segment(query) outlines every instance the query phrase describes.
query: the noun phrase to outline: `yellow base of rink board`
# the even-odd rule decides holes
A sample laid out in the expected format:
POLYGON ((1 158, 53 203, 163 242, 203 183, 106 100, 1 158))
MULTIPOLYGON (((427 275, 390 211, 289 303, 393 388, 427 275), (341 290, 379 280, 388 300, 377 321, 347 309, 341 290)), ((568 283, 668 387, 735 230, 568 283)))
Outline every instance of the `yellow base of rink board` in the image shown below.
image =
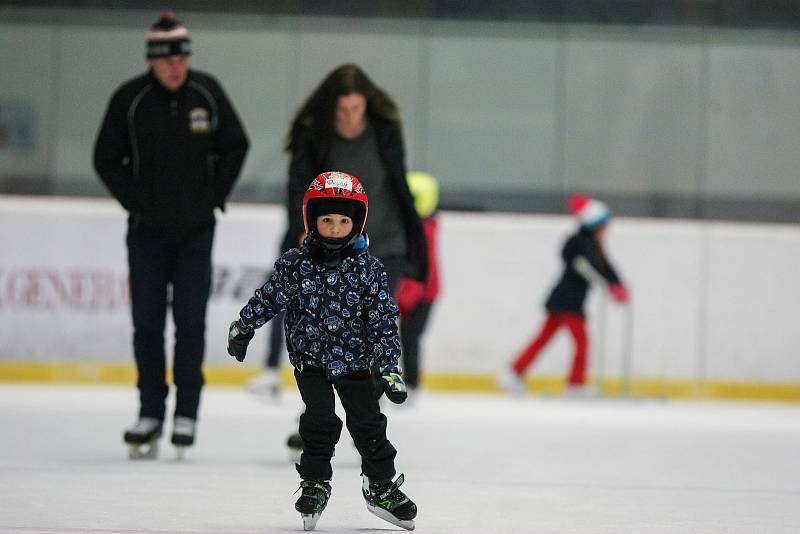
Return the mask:
MULTIPOLYGON (((626 383, 616 377, 593 383, 601 396, 693 400, 726 400, 800 402, 800 384, 790 383, 698 381, 689 380, 636 378, 626 383)), ((0 361, 0 382, 18 382, 80 384, 136 384, 136 372, 134 364, 117 364, 94 362, 32 362, 0 361)), ((424 373, 423 382, 425 390, 434 391, 502 393, 497 377, 489 373, 434 373, 424 373)), ((260 373, 262 368, 250 366, 204 366, 204 372, 208 386, 244 386, 247 381, 260 373)), ((535 395, 559 395, 565 392, 565 383, 563 378, 551 376, 526 377, 525 385, 529 393, 535 395)), ((284 367, 281 371, 283 385, 289 387, 295 387, 291 367, 284 367)))

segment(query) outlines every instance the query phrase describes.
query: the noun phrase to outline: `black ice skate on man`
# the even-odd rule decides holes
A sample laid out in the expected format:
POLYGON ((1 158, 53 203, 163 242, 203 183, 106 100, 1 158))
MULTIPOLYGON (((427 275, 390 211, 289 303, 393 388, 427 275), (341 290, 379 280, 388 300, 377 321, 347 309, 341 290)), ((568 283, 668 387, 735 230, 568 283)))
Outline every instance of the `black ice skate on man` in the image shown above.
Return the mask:
POLYGON ((414 529, 416 505, 398 489, 405 479, 402 474, 395 480, 395 449, 386 436, 387 419, 380 409, 379 399, 384 393, 394 404, 405 401, 407 392, 398 367, 400 348, 397 322, 398 308, 390 292, 386 273, 382 263, 367 251, 368 241, 364 229, 368 211, 367 196, 359 179, 346 173, 326 172, 314 179, 304 196, 303 209, 307 236, 300 247, 288 251, 277 260, 272 276, 253 296, 229 329, 228 353, 243 362, 253 332, 282 311, 286 309, 285 330, 290 359, 305 408, 298 424, 303 451, 296 467, 302 480, 295 508, 302 516, 305 531, 313 529, 331 497, 332 459, 343 425, 335 411, 335 398, 337 394, 346 415, 347 428, 360 455, 364 479, 362 492, 369 511, 383 519, 408 530, 414 529))
POLYGON ((124 432, 124 441, 129 447, 129 457, 132 459, 153 459, 157 458, 158 452, 158 439, 162 436, 163 424, 161 420, 150 417, 140 417, 136 423, 124 432))
MULTIPOLYGON (((134 425, 124 432, 124 441, 129 447, 129 458, 134 459, 155 459, 158 455, 158 441, 163 431, 163 423, 160 419, 149 417, 140 417, 134 425)), ((190 417, 175 416, 173 432, 171 438, 171 442, 176 448, 178 460, 184 459, 186 448, 193 445, 195 437, 196 421, 190 417)))
POLYGON ((171 441, 176 448, 178 460, 184 459, 186 449, 194 444, 196 427, 196 420, 189 417, 176 416, 174 419, 174 426, 171 441))

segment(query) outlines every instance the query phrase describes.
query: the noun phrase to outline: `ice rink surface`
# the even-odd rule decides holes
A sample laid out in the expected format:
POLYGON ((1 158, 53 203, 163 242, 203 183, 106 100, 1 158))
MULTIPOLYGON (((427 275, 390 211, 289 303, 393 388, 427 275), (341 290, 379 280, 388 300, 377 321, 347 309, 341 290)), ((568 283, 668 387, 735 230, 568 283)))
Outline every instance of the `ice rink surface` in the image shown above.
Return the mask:
MULTIPOLYGON (((390 439, 398 449, 397 468, 407 476, 403 488, 418 505, 417 533, 690 533, 705 534, 800 533, 800 407, 795 405, 570 399, 422 393, 413 406, 388 408, 390 439)), ((0 531, 18 533, 279 533, 303 531, 300 518, 293 508, 298 479, 283 445, 299 411, 299 395, 289 390, 276 405, 237 389, 208 388, 204 394, 197 444, 180 463, 165 435, 158 461, 130 461, 121 438, 123 428, 132 423, 138 406, 133 387, 102 387, 2 385, 0 389, 0 531)), ((336 533, 400 531, 367 512, 360 491, 359 462, 345 429, 334 459, 333 495, 315 531, 336 533)))

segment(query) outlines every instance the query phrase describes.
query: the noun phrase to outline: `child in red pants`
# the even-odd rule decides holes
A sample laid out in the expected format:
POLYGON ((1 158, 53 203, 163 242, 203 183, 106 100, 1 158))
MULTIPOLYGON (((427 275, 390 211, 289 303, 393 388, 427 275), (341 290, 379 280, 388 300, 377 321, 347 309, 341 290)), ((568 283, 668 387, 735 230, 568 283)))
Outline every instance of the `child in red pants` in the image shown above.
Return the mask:
POLYGON ((536 338, 519 354, 508 373, 502 378, 502 386, 514 392, 524 391, 523 375, 559 328, 566 327, 572 336, 575 348, 571 370, 568 379, 568 385, 571 390, 582 390, 586 384, 586 375, 588 352, 588 338, 584 308, 584 303, 591 283, 607 288, 613 299, 625 304, 629 298, 628 291, 605 254, 603 240, 611 214, 606 205, 600 201, 581 194, 576 194, 569 199, 570 210, 577 218, 580 224, 579 230, 568 238, 561 252, 564 268, 561 278, 551 292, 546 302, 547 318, 536 338))

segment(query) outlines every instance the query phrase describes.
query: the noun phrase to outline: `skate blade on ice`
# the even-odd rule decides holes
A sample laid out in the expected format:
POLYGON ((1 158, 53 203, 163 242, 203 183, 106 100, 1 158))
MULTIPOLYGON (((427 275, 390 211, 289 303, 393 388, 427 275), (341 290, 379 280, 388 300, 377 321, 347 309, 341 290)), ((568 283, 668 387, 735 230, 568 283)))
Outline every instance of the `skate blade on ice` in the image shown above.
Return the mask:
POLYGON ((178 461, 182 461, 185 459, 186 453, 188 446, 175 445, 176 453, 176 460, 178 461))
POLYGON ((137 444, 129 444, 129 459, 133 460, 148 459, 156 459, 158 455, 158 441, 152 441, 147 443, 137 444))
POLYGON ((394 525, 410 531, 415 530, 415 525, 414 520, 403 520, 399 519, 384 509, 367 503, 366 504, 368 511, 380 518, 394 525))
POLYGON ((310 531, 314 529, 318 520, 321 515, 321 511, 313 514, 301 514, 303 522, 303 527, 304 531, 310 531))

